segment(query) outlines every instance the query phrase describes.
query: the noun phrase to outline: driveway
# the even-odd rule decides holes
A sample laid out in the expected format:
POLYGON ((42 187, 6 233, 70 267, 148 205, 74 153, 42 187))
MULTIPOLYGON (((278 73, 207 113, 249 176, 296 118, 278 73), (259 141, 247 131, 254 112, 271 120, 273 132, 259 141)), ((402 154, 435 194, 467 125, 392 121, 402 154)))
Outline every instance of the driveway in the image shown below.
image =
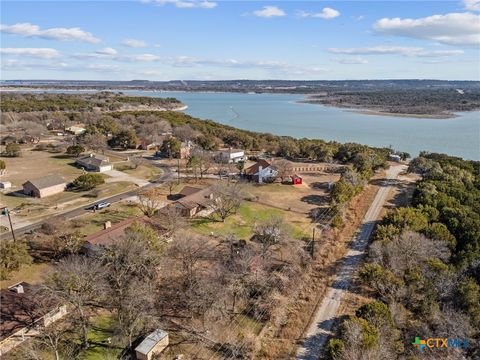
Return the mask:
POLYGON ((331 335, 336 320, 336 316, 344 295, 351 283, 352 278, 357 271, 363 259, 369 244, 369 239, 392 186, 390 179, 396 179, 401 172, 407 168, 403 165, 392 166, 387 172, 386 178, 365 215, 358 233, 347 254, 342 260, 341 266, 334 279, 333 285, 327 289, 326 295, 317 311, 305 337, 303 345, 297 350, 297 360, 318 360, 322 353, 323 348, 331 335))

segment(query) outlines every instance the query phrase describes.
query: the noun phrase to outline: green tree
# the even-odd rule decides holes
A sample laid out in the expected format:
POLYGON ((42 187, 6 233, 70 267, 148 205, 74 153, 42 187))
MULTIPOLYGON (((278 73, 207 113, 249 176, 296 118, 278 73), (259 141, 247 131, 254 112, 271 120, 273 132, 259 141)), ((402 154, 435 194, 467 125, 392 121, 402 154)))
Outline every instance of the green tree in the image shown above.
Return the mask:
POLYGON ((66 152, 68 155, 72 155, 76 157, 77 157, 86 150, 85 149, 82 145, 75 144, 77 145, 72 145, 68 147, 67 146, 66 152))
POLYGON ((379 329, 386 325, 392 326, 393 322, 391 314, 386 304, 379 301, 373 301, 361 306, 356 312, 356 317, 362 318, 366 320, 370 323, 374 325, 379 329))
POLYGON ((7 279, 11 273, 11 272, 19 270, 22 265, 31 264, 32 259, 28 252, 28 248, 26 242, 14 241, 2 241, 1 249, 0 254, 0 279, 3 280, 7 279))
POLYGON ((165 140, 164 140, 160 149, 162 153, 167 155, 170 158, 174 157, 175 158, 180 158, 181 142, 180 140, 176 138, 171 137, 165 140))
POLYGON ((73 182, 74 187, 78 190, 83 191, 85 191, 93 189, 97 186, 105 183, 105 181, 102 175, 100 174, 83 174, 76 178, 73 182))
POLYGON ((7 143, 5 150, 4 155, 10 157, 17 157, 21 156, 21 148, 19 144, 13 143, 9 143, 8 145, 7 143))
POLYGON ((135 147, 137 143, 137 137, 135 131, 132 129, 124 129, 114 134, 108 143, 113 148, 123 148, 121 149, 135 148, 135 147))

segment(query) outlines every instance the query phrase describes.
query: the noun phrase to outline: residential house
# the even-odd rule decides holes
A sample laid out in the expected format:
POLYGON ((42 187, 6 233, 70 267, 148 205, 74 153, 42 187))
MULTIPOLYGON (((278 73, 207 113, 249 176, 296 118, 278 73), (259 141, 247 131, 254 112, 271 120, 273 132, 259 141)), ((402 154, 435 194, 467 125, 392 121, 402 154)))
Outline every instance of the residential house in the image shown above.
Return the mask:
POLYGON ((79 135, 85 132, 86 130, 83 124, 76 124, 78 125, 73 125, 65 129, 66 132, 75 135, 79 135))
POLYGON ((251 181, 254 181, 260 183, 273 181, 276 177, 278 175, 278 171, 276 167, 266 160, 261 158, 257 163, 245 169, 244 172, 245 177, 251 181))
POLYGON ((154 356, 159 354, 168 346, 169 342, 169 338, 168 333, 160 329, 156 329, 156 330, 149 334, 135 349, 136 359, 141 360, 150 360, 154 358, 154 356))
POLYGON ((223 163, 236 163, 247 160, 245 155, 244 150, 238 149, 234 149, 230 148, 228 149, 221 150, 216 154, 215 158, 218 162, 223 163))
POLYGON ((56 175, 47 176, 28 181, 23 184, 23 193, 29 196, 41 198, 52 195, 60 193, 64 191, 67 184, 64 178, 60 176, 56 175))
POLYGON ((187 217, 192 217, 198 214, 199 212, 207 210, 210 202, 214 199, 214 195, 213 190, 211 186, 203 189, 201 189, 189 186, 185 186, 180 192, 179 195, 182 197, 171 205, 180 211, 181 215, 187 217))
POLYGON ((76 165, 81 167, 88 171, 101 172, 109 171, 113 169, 113 164, 109 163, 109 158, 105 156, 97 154, 90 154, 83 157, 78 158, 75 162, 76 165))
POLYGON ((62 306, 58 307, 54 305, 44 303, 40 304, 36 295, 41 286, 29 284, 23 281, 8 288, 0 290, 0 316, 1 320, 0 325, 0 357, 4 354, 20 344, 29 337, 34 336, 36 326, 48 326, 62 317, 67 313, 67 306, 62 306))
POLYGON ((80 251, 82 254, 89 255, 93 255, 101 253, 108 247, 114 244, 120 237, 124 236, 126 229, 130 227, 135 222, 139 222, 143 224, 147 224, 156 228, 157 231, 160 235, 164 229, 159 228, 159 226, 152 223, 151 220, 146 217, 139 217, 135 216, 123 220, 117 223, 112 225, 110 221, 105 222, 103 229, 84 238, 84 243, 80 251))

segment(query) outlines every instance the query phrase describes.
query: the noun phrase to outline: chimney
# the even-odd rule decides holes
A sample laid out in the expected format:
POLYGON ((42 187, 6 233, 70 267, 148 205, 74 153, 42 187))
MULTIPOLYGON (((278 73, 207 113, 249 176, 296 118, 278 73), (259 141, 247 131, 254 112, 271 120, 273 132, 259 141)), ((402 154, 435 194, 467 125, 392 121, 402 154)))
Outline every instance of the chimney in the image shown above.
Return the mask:
POLYGON ((260 164, 258 172, 258 183, 262 183, 263 181, 261 173, 263 168, 260 164))
POLYGON ((111 228, 112 224, 111 226, 111 221, 106 221, 104 224, 104 229, 106 229, 111 228))

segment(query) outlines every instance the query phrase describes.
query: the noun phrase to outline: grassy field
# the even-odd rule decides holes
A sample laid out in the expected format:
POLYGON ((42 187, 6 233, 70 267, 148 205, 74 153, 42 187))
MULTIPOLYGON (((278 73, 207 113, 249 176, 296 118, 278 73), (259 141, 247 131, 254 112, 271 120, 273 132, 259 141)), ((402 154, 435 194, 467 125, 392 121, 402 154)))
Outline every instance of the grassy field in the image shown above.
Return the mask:
POLYGON ((128 164, 122 164, 114 167, 115 169, 126 173, 135 177, 147 180, 151 180, 161 174, 161 169, 150 164, 143 164, 134 169, 128 164))
POLYGON ((236 214, 227 218, 224 222, 218 222, 203 218, 193 219, 192 227, 201 234, 209 235, 212 233, 216 236, 222 236, 233 235, 240 239, 248 240, 253 236, 253 232, 257 223, 274 216, 278 216, 283 218, 288 229, 293 237, 300 239, 308 236, 309 221, 305 218, 293 213, 252 202, 244 202, 236 214))
POLYGON ((12 273, 9 279, 0 281, 0 288, 5 288, 13 285, 19 282, 24 281, 33 284, 38 284, 42 282, 46 273, 52 268, 52 265, 48 263, 33 263, 27 266, 23 266, 19 271, 12 273))
POLYGON ((86 215, 70 221, 71 225, 75 228, 78 228, 82 234, 86 236, 103 229, 103 225, 106 221, 110 221, 114 224, 133 216, 139 216, 143 214, 135 204, 115 203, 106 209, 98 212, 86 215))
POLYGON ((43 151, 22 150, 22 157, 12 158, 2 158, 6 164, 6 171, 1 177, 3 181, 10 181, 13 186, 19 187, 28 180, 34 179, 53 174, 63 176, 67 180, 72 180, 76 177, 82 174, 82 170, 74 166, 75 158, 59 154, 53 154, 43 151))

